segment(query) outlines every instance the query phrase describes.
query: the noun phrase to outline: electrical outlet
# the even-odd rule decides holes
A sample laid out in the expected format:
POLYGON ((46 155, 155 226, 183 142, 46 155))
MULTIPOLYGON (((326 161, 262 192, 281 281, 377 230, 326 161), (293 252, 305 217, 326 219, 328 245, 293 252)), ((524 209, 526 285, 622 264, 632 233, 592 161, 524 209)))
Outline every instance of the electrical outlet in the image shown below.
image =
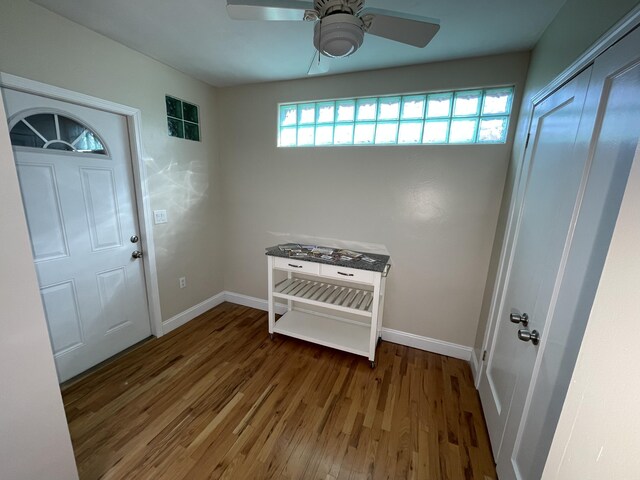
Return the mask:
POLYGON ((165 210, 154 210, 154 220, 155 224, 162 224, 167 223, 168 219, 167 218, 167 211, 165 210))
POLYGON ((179 280, 179 285, 181 289, 182 289, 186 287, 186 277, 180 277, 179 280))

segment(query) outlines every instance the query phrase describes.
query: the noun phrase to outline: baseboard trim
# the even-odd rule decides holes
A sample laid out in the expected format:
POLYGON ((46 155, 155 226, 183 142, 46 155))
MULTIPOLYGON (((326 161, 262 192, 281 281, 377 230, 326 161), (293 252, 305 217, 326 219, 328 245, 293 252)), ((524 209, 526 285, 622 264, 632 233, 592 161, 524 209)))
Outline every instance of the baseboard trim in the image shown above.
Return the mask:
MULTIPOLYGON (((257 309, 265 311, 268 311, 268 302, 267 300, 233 292, 226 291, 224 292, 225 301, 232 303, 257 309)), ((276 303, 275 313, 282 315, 287 311, 287 305, 278 303, 276 303)))
POLYGON ((165 334, 185 324, 191 320, 211 309, 217 306, 225 301, 225 292, 221 292, 170 318, 163 322, 163 333, 165 334))
POLYGON ((422 350, 468 361, 471 357, 472 348, 440 340, 401 331, 383 327, 382 330, 382 338, 387 341, 398 344, 415 348, 422 350))

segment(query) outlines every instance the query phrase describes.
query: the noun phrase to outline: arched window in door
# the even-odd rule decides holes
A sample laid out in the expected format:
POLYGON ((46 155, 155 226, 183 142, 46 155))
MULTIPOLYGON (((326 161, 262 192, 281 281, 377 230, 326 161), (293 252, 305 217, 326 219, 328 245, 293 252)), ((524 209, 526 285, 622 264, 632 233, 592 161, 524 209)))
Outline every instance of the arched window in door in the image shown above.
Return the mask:
POLYGON ((13 146, 37 148, 72 152, 108 155, 104 143, 93 130, 73 119, 57 113, 36 113, 25 116, 11 127, 10 136, 13 146))

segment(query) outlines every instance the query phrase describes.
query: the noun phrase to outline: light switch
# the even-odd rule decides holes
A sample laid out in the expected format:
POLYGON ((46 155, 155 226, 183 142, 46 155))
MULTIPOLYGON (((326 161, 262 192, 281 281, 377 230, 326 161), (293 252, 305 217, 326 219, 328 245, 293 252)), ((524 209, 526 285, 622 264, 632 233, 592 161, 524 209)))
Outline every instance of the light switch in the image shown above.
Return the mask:
POLYGON ((167 214, 166 210, 154 210, 154 220, 155 224, 162 224, 167 223, 167 214))

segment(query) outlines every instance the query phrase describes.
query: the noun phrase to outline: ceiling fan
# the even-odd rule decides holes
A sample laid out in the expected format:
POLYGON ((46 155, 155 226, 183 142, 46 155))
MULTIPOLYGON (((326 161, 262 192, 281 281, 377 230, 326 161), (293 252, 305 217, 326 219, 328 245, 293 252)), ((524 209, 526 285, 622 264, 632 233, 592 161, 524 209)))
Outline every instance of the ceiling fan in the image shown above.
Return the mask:
POLYGON ((320 73, 312 71, 318 53, 331 58, 341 58, 351 55, 361 47, 366 33, 417 47, 425 47, 440 29, 439 21, 435 19, 373 8, 364 9, 364 0, 316 0, 309 2, 294 0, 227 0, 227 10, 231 18, 241 20, 296 21, 315 22, 314 29, 313 43, 316 50, 309 73, 320 73))

